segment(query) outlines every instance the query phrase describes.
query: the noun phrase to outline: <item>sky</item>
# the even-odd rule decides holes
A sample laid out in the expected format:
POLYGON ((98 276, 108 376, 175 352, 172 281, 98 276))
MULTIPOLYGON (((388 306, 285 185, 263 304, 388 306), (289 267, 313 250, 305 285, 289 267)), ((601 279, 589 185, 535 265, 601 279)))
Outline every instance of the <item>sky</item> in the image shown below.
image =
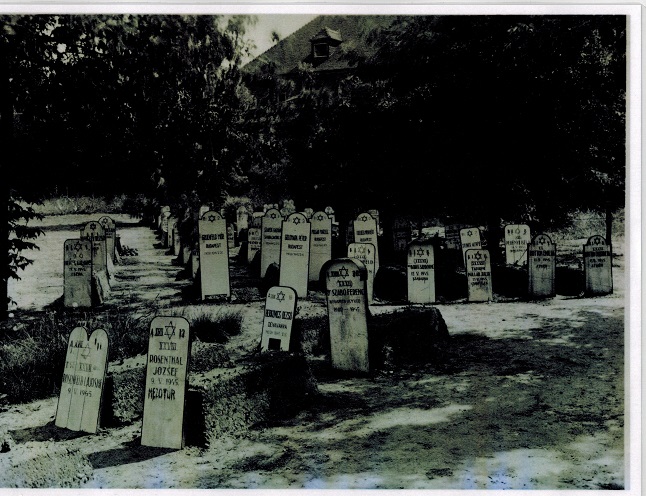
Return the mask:
POLYGON ((248 38, 255 43, 256 49, 252 51, 254 58, 273 46, 271 35, 272 31, 276 31, 279 35, 281 40, 285 38, 308 22, 318 16, 316 15, 290 14, 264 14, 257 15, 258 21, 254 26, 248 27, 248 38))

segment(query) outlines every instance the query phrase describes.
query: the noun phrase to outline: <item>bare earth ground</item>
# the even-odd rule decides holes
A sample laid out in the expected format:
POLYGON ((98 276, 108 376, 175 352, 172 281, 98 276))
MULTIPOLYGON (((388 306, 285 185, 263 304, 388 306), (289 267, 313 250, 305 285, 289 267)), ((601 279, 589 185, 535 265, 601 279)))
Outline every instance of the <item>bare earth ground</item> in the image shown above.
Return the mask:
MULTIPOLYGON (((206 449, 191 446, 177 452, 139 447, 140 422, 56 442, 87 453, 94 473, 82 488, 156 488, 495 489, 623 489, 625 485, 624 412, 624 256, 614 258, 614 295, 595 298, 557 298, 541 302, 516 301, 486 304, 455 303, 438 305, 452 337, 446 364, 415 369, 384 371, 371 378, 350 378, 331 374, 321 358, 312 361, 320 392, 296 417, 273 425, 259 425, 242 438, 226 438, 206 449)), ((130 224, 117 225, 124 244, 140 251, 117 268, 116 282, 109 306, 136 305, 155 300, 167 313, 180 305, 185 280, 175 280, 179 268, 172 265, 173 257, 152 246, 156 241, 151 229, 130 224)), ((56 238, 55 248, 44 248, 35 266, 40 278, 26 277, 12 293, 20 305, 39 309, 62 295, 62 240, 78 231, 48 231, 47 247, 56 238)), ((57 397, 26 404, 8 406, 0 415, 0 426, 12 432, 17 443, 30 443, 38 451, 42 428, 54 420, 57 397)), ((226 306, 244 309, 243 332, 228 344, 233 357, 254 351, 260 339, 263 302, 237 302, 244 293, 234 278, 234 301, 226 306)), ((317 294, 299 304, 299 315, 325 315, 324 299, 317 294)), ((184 312, 203 310, 219 311, 221 305, 189 306, 184 312)), ((374 305, 372 313, 391 312, 395 306, 374 305)))

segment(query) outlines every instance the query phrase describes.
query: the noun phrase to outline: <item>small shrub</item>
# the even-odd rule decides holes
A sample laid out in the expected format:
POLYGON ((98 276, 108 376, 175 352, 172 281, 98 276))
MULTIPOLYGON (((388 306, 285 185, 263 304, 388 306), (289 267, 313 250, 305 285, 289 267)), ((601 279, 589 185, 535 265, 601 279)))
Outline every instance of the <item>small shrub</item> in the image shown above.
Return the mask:
POLYGON ((242 327, 242 323, 243 317, 241 311, 228 310, 220 309, 216 314, 203 312, 188 318, 193 336, 201 341, 205 342, 226 343, 231 336, 240 334, 242 327))

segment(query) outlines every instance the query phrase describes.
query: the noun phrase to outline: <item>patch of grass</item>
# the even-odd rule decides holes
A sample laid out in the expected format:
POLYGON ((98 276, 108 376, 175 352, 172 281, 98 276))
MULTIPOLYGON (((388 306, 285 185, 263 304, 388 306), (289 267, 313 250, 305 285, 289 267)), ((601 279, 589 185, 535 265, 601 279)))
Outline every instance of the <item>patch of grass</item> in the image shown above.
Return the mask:
POLYGON ((220 309, 215 313, 213 313, 203 310, 196 314, 188 317, 192 334, 196 338, 203 342, 226 343, 230 337, 240 334, 243 317, 241 312, 237 310, 224 309, 220 309))
POLYGON ((119 213, 135 211, 139 213, 148 201, 141 195, 130 197, 126 195, 118 195, 111 197, 105 197, 85 196, 79 195, 77 196, 63 196, 46 199, 34 206, 34 210, 38 213, 44 215, 90 214, 95 213, 119 213))

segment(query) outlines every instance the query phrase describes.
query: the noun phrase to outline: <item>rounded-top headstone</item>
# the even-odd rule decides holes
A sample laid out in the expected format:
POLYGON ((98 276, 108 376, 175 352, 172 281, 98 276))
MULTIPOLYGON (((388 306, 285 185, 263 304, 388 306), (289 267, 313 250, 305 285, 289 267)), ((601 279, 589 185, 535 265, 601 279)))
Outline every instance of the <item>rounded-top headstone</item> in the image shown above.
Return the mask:
POLYGON ((277 209, 273 208, 269 208, 262 218, 261 224, 262 228, 261 237, 261 259, 260 276, 263 278, 269 266, 273 263, 279 264, 280 260, 280 250, 282 226, 283 217, 277 209))
POLYGON ((528 271, 528 293, 530 297, 539 298, 555 296, 556 248, 556 247, 549 236, 545 234, 537 234, 532 240, 527 249, 528 271))
POLYGON ((280 256, 280 285, 285 286, 292 287, 300 298, 306 298, 309 278, 310 243, 311 227, 310 223, 304 215, 300 213, 291 213, 282 224, 280 256))
POLYGON ((409 303, 428 304, 436 301, 435 286, 435 264, 434 247, 432 241, 427 239, 425 240, 414 240, 408 246, 407 268, 408 284, 408 299, 409 303))
POLYGON ((591 296, 611 294, 613 292, 612 269, 612 259, 611 246, 607 244, 605 238, 599 235, 594 235, 589 238, 587 242, 583 247, 583 255, 585 278, 585 291, 587 295, 591 296))
POLYGON ((293 288, 282 286, 274 286, 269 289, 266 296, 261 342, 261 351, 289 351, 292 327, 297 301, 297 295, 293 288))

